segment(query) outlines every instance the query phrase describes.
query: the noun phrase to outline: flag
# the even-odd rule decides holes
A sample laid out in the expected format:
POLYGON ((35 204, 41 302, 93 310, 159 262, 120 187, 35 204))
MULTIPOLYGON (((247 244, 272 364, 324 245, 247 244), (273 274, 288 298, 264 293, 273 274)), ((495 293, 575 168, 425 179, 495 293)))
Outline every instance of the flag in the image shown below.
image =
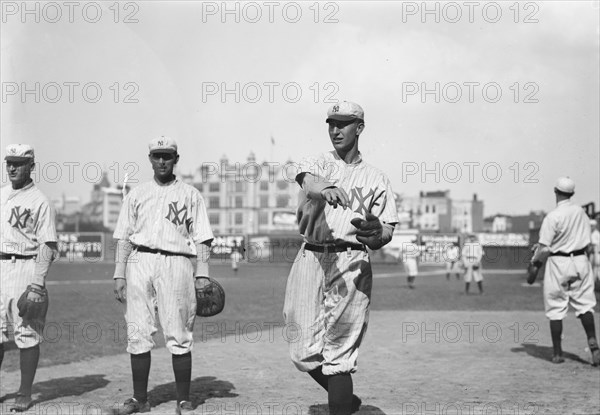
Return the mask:
POLYGON ((274 145, 275 145, 275 141, 273 136, 271 134, 271 144, 274 145))

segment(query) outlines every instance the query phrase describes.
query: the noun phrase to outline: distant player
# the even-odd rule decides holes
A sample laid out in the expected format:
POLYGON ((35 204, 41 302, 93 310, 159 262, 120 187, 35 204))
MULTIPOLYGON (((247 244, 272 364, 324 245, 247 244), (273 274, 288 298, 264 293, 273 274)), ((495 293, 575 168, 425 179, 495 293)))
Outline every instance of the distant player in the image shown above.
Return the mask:
POLYGON ((329 137, 335 150, 301 161, 296 179, 302 189, 299 200, 298 217, 299 229, 304 241, 288 277, 284 308, 284 319, 289 326, 299 328, 299 339, 289 343, 291 359, 300 371, 306 372, 328 392, 330 414, 348 414, 358 410, 361 400, 353 394, 352 373, 356 372, 358 350, 367 328, 372 284, 372 274, 369 255, 364 245, 374 250, 379 249, 391 240, 394 226, 398 221, 393 192, 389 180, 382 172, 363 161, 358 145, 359 138, 365 127, 363 109, 355 103, 345 102, 328 109, 327 118, 329 137))
POLYGON ((600 363, 600 351, 596 337, 593 313, 596 302, 594 291, 594 283, 590 263, 586 255, 591 240, 589 220, 582 208, 570 201, 575 191, 575 182, 567 177, 560 177, 554 187, 556 208, 546 215, 541 225, 538 245, 530 263, 546 261, 544 280, 544 299, 546 315, 550 321, 550 328, 553 346, 553 363, 564 363, 561 344, 562 322, 566 315, 569 305, 575 309, 576 316, 581 320, 592 356, 592 364, 597 367, 600 363))
POLYGON ((9 410, 19 412, 27 410, 32 404, 32 387, 39 360, 40 348, 45 320, 45 312, 33 322, 20 317, 17 303, 22 294, 31 286, 35 289, 27 294, 28 300, 35 302, 47 301, 45 290, 45 280, 52 261, 57 252, 57 237, 55 227, 55 211, 46 196, 34 184, 30 174, 35 169, 34 150, 31 146, 24 144, 14 144, 7 147, 5 160, 10 186, 6 186, 1 189, 0 209, 2 219, 0 245, 0 326, 1 330, 0 343, 0 366, 4 355, 4 345, 8 340, 8 332, 9 324, 14 330, 14 341, 20 352, 21 382, 14 405, 9 410))
POLYGON ((445 254, 446 270, 446 277, 449 281, 452 273, 456 274, 456 279, 460 279, 460 269, 461 265, 459 262, 460 252, 460 248, 455 245, 449 245, 446 250, 445 254))
POLYGON ((474 280, 477 284, 480 294, 483 294, 483 282, 482 267, 483 249, 475 234, 469 234, 465 243, 462 248, 461 257, 461 262, 464 271, 465 293, 469 295, 470 283, 474 280))
POLYGON ((419 247, 415 241, 402 244, 402 261, 404 265, 404 269, 407 276, 407 284, 410 289, 415 289, 415 280, 418 275, 418 258, 420 255, 420 251, 419 247))
POLYGON ((243 258, 241 253, 239 252, 237 248, 233 248, 231 255, 230 253, 231 265, 232 269, 236 274, 237 272, 239 267, 239 263, 242 259, 243 258))
POLYGON ((172 363, 175 377, 177 397, 176 414, 191 413, 193 408, 190 398, 193 338, 193 326, 196 313, 195 286, 206 284, 202 276, 209 277, 208 257, 213 234, 210 228, 204 201, 197 189, 180 181, 173 173, 179 158, 175 141, 167 137, 160 137, 151 141, 149 145, 149 160, 154 171, 154 179, 137 187, 129 192, 123 203, 114 235, 118 242, 118 251, 114 277, 116 299, 125 304, 125 317, 128 327, 128 342, 127 351, 131 356, 131 365, 133 381, 133 396, 114 412, 121 414, 150 411, 147 393, 148 380, 151 362, 151 350, 154 346, 153 336, 157 330, 155 311, 156 305, 167 348, 172 355, 172 363))

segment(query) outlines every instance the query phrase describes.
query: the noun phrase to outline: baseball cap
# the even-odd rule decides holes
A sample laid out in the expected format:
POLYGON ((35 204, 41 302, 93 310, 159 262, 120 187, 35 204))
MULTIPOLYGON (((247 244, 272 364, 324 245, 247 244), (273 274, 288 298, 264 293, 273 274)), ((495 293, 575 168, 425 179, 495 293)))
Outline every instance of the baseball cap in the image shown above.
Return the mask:
POLYGON ((172 138, 164 136, 160 136, 151 140, 149 144, 149 153, 164 152, 177 153, 177 143, 172 138))
POLYGON ((328 109, 326 122, 329 122, 329 120, 348 121, 359 119, 364 121, 364 112, 362 108, 357 104, 352 102, 345 101, 338 104, 333 105, 328 109))
POLYGON ((25 144, 11 144, 6 147, 6 152, 5 161, 25 161, 34 159, 34 150, 32 146, 25 144))
POLYGON ((566 193, 571 194, 575 192, 575 185, 574 181, 567 176, 568 177, 562 177, 558 178, 554 187, 556 189, 564 193, 566 193))

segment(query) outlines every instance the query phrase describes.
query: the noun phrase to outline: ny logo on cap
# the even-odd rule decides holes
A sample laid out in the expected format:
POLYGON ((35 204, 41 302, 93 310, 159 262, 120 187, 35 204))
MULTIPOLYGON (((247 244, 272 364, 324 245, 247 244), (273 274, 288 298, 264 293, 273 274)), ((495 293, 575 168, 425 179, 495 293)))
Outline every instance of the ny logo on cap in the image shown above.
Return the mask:
POLYGON ((159 145, 157 146, 164 146, 164 142, 161 140, 159 140, 157 144, 159 145))
POLYGON ((12 149, 11 147, 9 151, 10 153, 11 154, 15 154, 16 152, 16 150, 13 146, 12 149))
POLYGON ((339 105, 335 105, 334 107, 333 105, 332 112, 339 112, 339 107, 340 109, 339 105))

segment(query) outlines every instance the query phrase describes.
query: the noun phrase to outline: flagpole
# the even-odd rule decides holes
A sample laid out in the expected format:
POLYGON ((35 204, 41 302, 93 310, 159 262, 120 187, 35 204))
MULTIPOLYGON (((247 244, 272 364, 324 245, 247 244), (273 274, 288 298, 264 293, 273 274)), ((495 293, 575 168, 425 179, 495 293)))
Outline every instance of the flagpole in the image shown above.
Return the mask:
POLYGON ((275 142, 272 133, 271 135, 271 145, 270 158, 270 162, 273 162, 273 154, 275 142))

